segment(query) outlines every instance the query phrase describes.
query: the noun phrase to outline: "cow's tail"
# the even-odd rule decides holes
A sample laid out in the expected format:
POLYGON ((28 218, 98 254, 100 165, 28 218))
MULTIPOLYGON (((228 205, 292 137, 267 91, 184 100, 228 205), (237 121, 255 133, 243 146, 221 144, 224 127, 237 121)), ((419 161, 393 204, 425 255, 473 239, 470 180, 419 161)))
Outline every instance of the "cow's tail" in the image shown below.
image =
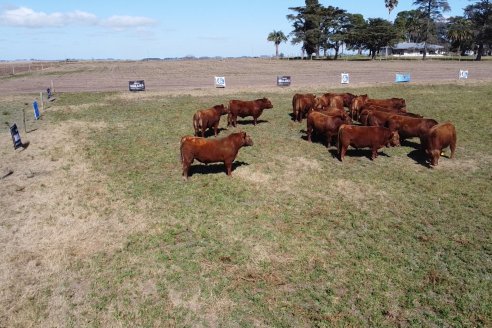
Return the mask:
MULTIPOLYGON (((193 125, 195 133, 195 136, 199 135, 198 134, 198 118, 199 114, 198 112, 194 114, 193 119, 193 125)), ((183 139, 182 140, 183 142, 183 139)))
POLYGON ((342 131, 346 125, 347 124, 342 124, 339 128, 337 138, 337 150, 340 157, 341 155, 341 143, 342 131))

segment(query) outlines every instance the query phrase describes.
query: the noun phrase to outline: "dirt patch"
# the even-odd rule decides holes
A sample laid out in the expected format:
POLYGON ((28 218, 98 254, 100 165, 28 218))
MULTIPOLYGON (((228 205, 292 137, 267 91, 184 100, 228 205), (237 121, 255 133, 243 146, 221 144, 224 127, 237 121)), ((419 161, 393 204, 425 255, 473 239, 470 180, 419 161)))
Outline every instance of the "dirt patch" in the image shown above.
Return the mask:
MULTIPOLYGON (((13 172, 0 180, 0 207, 2 211, 0 218, 0 246, 3 256, 0 266, 0 309, 0 322, 9 326, 17 321, 22 322, 22 316, 29 317, 30 311, 47 311, 51 321, 63 316, 63 307, 68 303, 60 299, 63 288, 59 282, 70 280, 65 270, 67 265, 103 250, 109 252, 119 248, 129 233, 145 229, 145 220, 136 213, 132 213, 119 197, 108 191, 106 177, 95 171, 84 157, 83 147, 90 146, 88 138, 91 129, 99 129, 104 127, 82 122, 66 122, 48 129, 38 129, 28 134, 23 141, 34 140, 43 142, 33 142, 24 150, 13 150, 9 134, 2 133, 0 139, 0 152, 2 159, 0 171, 8 170, 13 172), (51 289, 53 285, 58 286, 55 290, 51 289)), ((85 294, 84 288, 90 287, 82 281, 75 281, 75 296, 85 294)), ((61 323, 52 322, 55 327, 61 323)), ((30 313, 37 318, 41 316, 30 313)))
MULTIPOLYGON (((412 74, 410 84, 429 83, 472 83, 492 81, 492 61, 468 62, 428 60, 363 61, 287 60, 259 59, 224 59, 220 60, 162 61, 149 62, 129 61, 95 62, 80 62, 55 65, 24 75, 3 77, 0 89, 1 94, 36 93, 43 91, 53 83, 56 92, 105 91, 128 91, 128 80, 145 80, 146 90, 166 95, 181 94, 205 95, 210 93, 218 95, 241 92, 256 92, 279 91, 291 93, 298 89, 347 88, 354 86, 369 86, 387 84, 394 84, 395 74, 403 72, 412 74), (275 85, 277 75, 291 75, 292 86, 281 89, 275 85), (227 88, 215 89, 214 84, 214 76, 225 76, 227 88), (468 69, 470 78, 465 81, 457 80, 460 69, 468 69), (350 73, 350 85, 341 85, 341 72, 350 73)), ((148 92, 128 93, 132 97, 146 97, 148 92)))

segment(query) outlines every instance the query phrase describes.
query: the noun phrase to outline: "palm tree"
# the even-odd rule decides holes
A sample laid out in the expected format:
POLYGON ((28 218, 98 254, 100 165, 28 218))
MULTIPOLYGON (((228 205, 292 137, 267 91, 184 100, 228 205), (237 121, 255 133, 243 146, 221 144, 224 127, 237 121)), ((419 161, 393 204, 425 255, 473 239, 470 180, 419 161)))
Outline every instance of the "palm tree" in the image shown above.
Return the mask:
POLYGON ((270 33, 267 38, 267 41, 274 42, 276 51, 276 56, 278 59, 279 53, 279 46, 282 42, 286 42, 288 40, 287 38, 282 31, 280 31, 272 30, 274 31, 270 33))
POLYGON ((424 46, 423 55, 422 59, 425 60, 427 51, 427 43, 431 29, 431 22, 434 22, 436 18, 441 18, 442 16, 441 12, 451 11, 451 9, 447 0, 414 0, 413 5, 418 6, 418 10, 422 12, 425 16, 426 23, 425 27, 424 37, 423 35, 424 42, 424 46))
POLYGON ((385 0, 385 5, 387 9, 388 7, 389 12, 391 13, 391 12, 398 4, 398 0, 385 0))
POLYGON ((452 17, 449 19, 450 23, 447 35, 450 40, 458 46, 458 53, 461 55, 462 50, 467 50, 462 48, 462 44, 469 42, 473 40, 474 35, 471 22, 463 17, 458 16, 456 17, 452 17))

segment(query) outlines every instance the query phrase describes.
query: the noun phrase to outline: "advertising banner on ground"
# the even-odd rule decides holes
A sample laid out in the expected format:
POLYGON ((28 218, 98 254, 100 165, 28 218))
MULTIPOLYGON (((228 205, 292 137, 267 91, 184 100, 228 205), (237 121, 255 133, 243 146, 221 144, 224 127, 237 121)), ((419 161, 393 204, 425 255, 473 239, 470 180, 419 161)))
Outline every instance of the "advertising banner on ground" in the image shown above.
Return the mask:
POLYGON ((129 81, 129 91, 145 91, 145 84, 144 80, 137 80, 133 81, 129 81))
POLYGON ((289 76, 277 76, 277 86, 290 86, 291 84, 291 77, 289 76))

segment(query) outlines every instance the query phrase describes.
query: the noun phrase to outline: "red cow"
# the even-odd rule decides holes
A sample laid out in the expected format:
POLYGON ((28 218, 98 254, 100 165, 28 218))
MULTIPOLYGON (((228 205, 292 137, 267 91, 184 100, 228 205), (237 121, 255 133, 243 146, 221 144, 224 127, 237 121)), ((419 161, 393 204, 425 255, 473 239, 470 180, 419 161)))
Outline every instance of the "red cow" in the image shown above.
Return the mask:
POLYGON ((316 98, 316 102, 315 106, 318 110, 319 109, 323 107, 332 107, 339 108, 343 109, 344 105, 344 99, 342 95, 338 94, 331 93, 327 93, 316 98))
POLYGON ((353 119, 354 119, 360 115, 358 114, 362 111, 361 110, 368 98, 368 95, 366 94, 364 95, 360 95, 353 98, 352 103, 349 109, 350 109, 350 114, 352 118, 353 119))
POLYGON ((392 131, 397 130, 400 136, 400 139, 403 140, 410 138, 416 137, 420 137, 429 132, 430 128, 439 123, 433 119, 423 118, 419 118, 407 117, 399 115, 392 115, 388 120, 387 125, 392 131))
POLYGON ((261 99, 254 100, 252 101, 230 100, 229 104, 228 125, 236 126, 238 116, 242 118, 249 116, 253 116, 253 124, 256 125, 257 123, 257 119, 262 113, 264 109, 268 109, 273 108, 272 103, 266 97, 261 99))
POLYGON ((228 113, 227 108, 222 104, 220 104, 208 109, 203 109, 196 112, 193 117, 193 124, 195 132, 195 136, 199 136, 198 135, 201 130, 201 136, 205 138, 205 133, 206 129, 214 127, 214 135, 217 136, 219 123, 221 116, 228 113))
POLYGON ((398 146, 399 144, 399 137, 397 132, 383 127, 373 127, 349 125, 342 125, 339 130, 338 137, 338 152, 340 161, 343 161, 348 147, 351 146, 355 148, 371 148, 372 152, 371 159, 374 160, 377 156, 377 150, 383 147, 398 146))
POLYGON ((375 110, 369 111, 364 109, 361 114, 359 120, 363 125, 374 126, 379 126, 388 127, 390 123, 390 119, 395 115, 417 118, 423 118, 422 116, 417 114, 411 113, 398 113, 381 111, 375 110))
POLYGON ((326 142, 327 146, 330 146, 332 139, 337 136, 340 126, 344 124, 350 124, 350 119, 344 112, 345 116, 334 114, 336 115, 330 115, 324 114, 321 112, 313 111, 308 114, 307 121, 307 133, 308 141, 312 142, 311 141, 311 137, 313 132, 319 135, 326 135, 326 142))
POLYGON ((438 165, 438 161, 442 151, 449 146, 451 151, 450 158, 454 158, 456 147, 457 136, 456 135, 456 129, 452 123, 447 122, 445 123, 437 124, 430 129, 428 133, 420 137, 421 142, 421 146, 425 153, 428 157, 432 166, 438 165))
POLYGON ((223 138, 217 139, 208 139, 199 137, 187 136, 182 137, 180 146, 181 158, 184 180, 188 179, 189 168, 195 159, 202 163, 209 164, 207 163, 222 162, 225 164, 227 175, 231 177, 232 168, 232 164, 236 157, 240 148, 244 146, 252 146, 254 141, 244 132, 237 132, 223 138))
POLYGON ((301 122, 304 117, 306 117, 307 113, 315 106, 316 96, 313 94, 295 94, 293 97, 292 103, 293 109, 293 119, 299 122, 301 122))

